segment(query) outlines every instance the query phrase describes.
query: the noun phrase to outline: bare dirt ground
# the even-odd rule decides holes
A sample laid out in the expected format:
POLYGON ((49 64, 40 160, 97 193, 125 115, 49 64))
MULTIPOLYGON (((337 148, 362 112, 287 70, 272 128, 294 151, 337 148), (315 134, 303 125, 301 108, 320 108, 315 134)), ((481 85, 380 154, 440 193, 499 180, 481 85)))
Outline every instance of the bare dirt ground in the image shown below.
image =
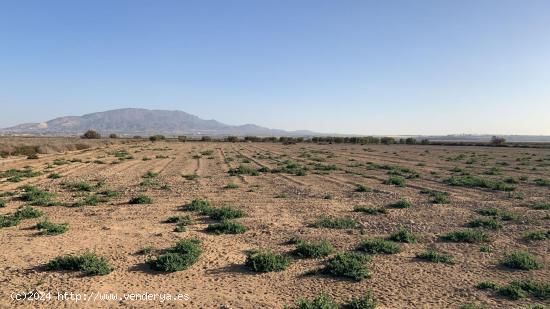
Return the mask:
POLYGON ((550 276, 549 240, 529 241, 524 239, 525 232, 550 230, 550 210, 533 209, 533 205, 550 202, 550 186, 535 179, 550 179, 550 150, 513 148, 391 145, 338 145, 249 143, 167 142, 137 142, 42 156, 31 161, 25 157, 0 158, 0 171, 30 167, 41 174, 14 182, 1 177, 0 190, 7 205, 0 209, 2 215, 11 214, 27 203, 18 198, 20 186, 31 185, 56 194, 54 200, 65 204, 57 206, 32 206, 45 214, 40 218, 22 220, 18 225, 0 229, 0 307, 84 308, 182 308, 281 308, 285 305, 293 306, 298 299, 325 293, 340 304, 371 290, 380 308, 458 308, 467 303, 483 304, 488 308, 526 308, 532 304, 549 304, 550 300, 531 296, 516 300, 474 287, 480 282, 489 280, 503 285, 515 280, 534 280, 548 283, 550 276), (267 248, 288 255, 296 246, 287 242, 293 237, 314 241, 327 240, 339 251, 353 251, 362 240, 387 237, 401 228, 408 229, 420 238, 417 243, 400 243, 401 252, 394 254, 376 254, 368 264, 372 277, 359 282, 308 272, 322 267, 328 258, 306 259, 295 258, 286 270, 280 272, 254 273, 244 266, 247 249, 267 248), (137 253, 147 245, 159 250, 172 247, 178 239, 200 238, 203 251, 196 263, 186 270, 169 273, 151 270, 146 263, 148 257, 137 253), (204 232, 211 220, 194 212, 181 211, 181 207, 196 199, 206 199, 216 207, 227 205, 244 211, 247 216, 234 220, 249 228, 244 234, 218 235, 204 232), (497 230, 475 228, 489 234, 490 241, 482 243, 447 242, 439 237, 445 233, 465 229, 468 222, 481 217, 475 209, 494 207, 517 214, 517 219, 499 222, 504 226, 497 230), (105 258, 114 270, 105 276, 84 276, 77 272, 44 270, 44 265, 57 256, 82 253, 88 249, 105 258), (155 293, 188 294, 189 301, 57 301, 58 292, 89 293, 155 293), (509 192, 476 187, 449 186, 444 180, 465 173, 497 181, 512 177, 516 190, 509 192), (61 185, 68 182, 84 182, 118 192, 118 196, 97 205, 72 206, 93 193, 72 191, 61 185), (514 251, 528 251, 543 267, 533 270, 509 270, 498 263, 504 255, 514 251), (271 169, 287 165, 289 160, 307 168, 306 174, 260 172, 258 176, 228 174, 228 170, 243 164, 250 167, 271 169), (383 184, 390 176, 383 164, 408 168, 418 173, 419 177, 407 179, 405 187, 383 184), (359 224, 353 229, 314 228, 309 225, 322 216, 334 218, 351 218, 359 224), (429 247, 449 253, 455 259, 453 264, 426 262, 415 257, 429 247), (68 232, 53 236, 41 235, 34 227, 44 217, 55 223, 68 223, 68 232), (54 301, 12 301, 13 294, 29 291, 51 292, 54 301), (174 232, 174 224, 163 222, 174 215, 190 215, 195 220, 183 233, 174 232), (450 204, 434 204, 431 196, 421 190, 447 191, 450 204), (376 215, 353 211, 355 206, 384 207, 388 213, 376 215), (154 199, 152 204, 132 205, 127 202, 142 193, 154 199), (405 198, 414 206, 400 209, 387 206, 405 198), (141 184, 147 171, 158 173, 153 183, 141 184), (338 169, 323 171, 314 167, 319 163, 325 166, 333 165, 338 169), (122 150, 132 156, 122 160, 114 152, 122 150), (357 192, 358 184, 370 188, 367 192, 357 192), (51 173, 60 174, 58 179, 48 178, 51 173), (237 188, 223 188, 230 183, 236 184, 237 188))

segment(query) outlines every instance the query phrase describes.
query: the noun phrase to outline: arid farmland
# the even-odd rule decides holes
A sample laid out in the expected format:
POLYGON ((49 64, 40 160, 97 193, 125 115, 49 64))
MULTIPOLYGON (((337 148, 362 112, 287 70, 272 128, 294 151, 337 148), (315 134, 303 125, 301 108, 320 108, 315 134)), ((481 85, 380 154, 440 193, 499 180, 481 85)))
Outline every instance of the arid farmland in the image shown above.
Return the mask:
POLYGON ((381 308, 459 308, 469 303, 490 308, 527 308, 534 304, 550 304, 550 149, 403 145, 340 145, 206 142, 141 142, 108 145, 33 158, 10 156, 0 159, 1 222, 0 307, 91 307, 283 308, 296 306, 300 299, 312 300, 323 293, 341 305, 370 294, 381 308), (126 300, 83 304, 57 300, 57 292, 92 293, 155 293, 188 294, 188 300, 156 302, 126 300), (14 301, 11 293, 51 292, 56 301, 14 301))

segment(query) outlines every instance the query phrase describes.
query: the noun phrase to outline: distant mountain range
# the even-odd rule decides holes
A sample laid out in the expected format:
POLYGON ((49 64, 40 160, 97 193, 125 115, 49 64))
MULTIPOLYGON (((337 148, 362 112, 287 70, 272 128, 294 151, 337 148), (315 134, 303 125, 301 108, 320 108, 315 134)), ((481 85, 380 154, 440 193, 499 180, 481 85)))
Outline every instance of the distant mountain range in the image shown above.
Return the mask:
POLYGON ((163 134, 168 135, 201 135, 222 136, 229 135, 244 136, 248 135, 261 136, 306 136, 317 134, 308 130, 298 131, 289 131, 267 128, 252 124, 238 125, 229 125, 213 120, 205 120, 182 111, 154 110, 131 108, 119 109, 76 116, 66 116, 39 123, 26 123, 7 128, 0 129, 0 133, 7 134, 52 135, 79 135, 90 129, 96 130, 102 134, 141 135, 163 134))
MULTIPOLYGON (((197 136, 226 136, 230 135, 241 136, 300 136, 304 137, 315 136, 353 136, 341 134, 322 134, 306 130, 294 131, 288 131, 268 128, 252 124, 236 125, 229 125, 213 120, 205 120, 182 111, 153 110, 134 108, 119 109, 76 116, 68 116, 56 118, 45 122, 20 124, 9 128, 0 129, 0 135, 42 135, 73 136, 80 135, 90 129, 96 130, 103 135, 114 133, 120 135, 132 136, 137 135, 147 136, 157 134, 172 136, 182 135, 197 136)), ((393 136, 397 138, 413 137, 419 140, 426 138, 432 141, 451 141, 484 142, 489 141, 493 135, 459 134, 453 135, 439 135, 427 136, 417 135, 393 136)), ((550 136, 518 135, 498 135, 510 142, 550 142, 550 136)))

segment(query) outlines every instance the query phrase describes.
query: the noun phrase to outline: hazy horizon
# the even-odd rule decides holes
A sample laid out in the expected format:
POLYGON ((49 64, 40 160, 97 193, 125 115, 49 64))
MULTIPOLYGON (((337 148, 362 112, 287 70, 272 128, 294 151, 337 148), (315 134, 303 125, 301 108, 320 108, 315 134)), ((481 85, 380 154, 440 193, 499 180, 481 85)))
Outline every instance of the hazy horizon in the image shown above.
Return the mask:
POLYGON ((14 1, 0 3, 0 107, 0 128, 31 122, 40 122, 63 116, 80 115, 127 107, 184 111, 204 119, 213 119, 231 125, 253 124, 276 129, 367 135, 442 135, 453 134, 550 135, 550 36, 546 33, 550 26, 550 2, 546 1, 386 1, 299 1, 258 2, 254 1, 168 1, 156 2, 134 1, 96 1, 87 3, 70 1, 14 1))

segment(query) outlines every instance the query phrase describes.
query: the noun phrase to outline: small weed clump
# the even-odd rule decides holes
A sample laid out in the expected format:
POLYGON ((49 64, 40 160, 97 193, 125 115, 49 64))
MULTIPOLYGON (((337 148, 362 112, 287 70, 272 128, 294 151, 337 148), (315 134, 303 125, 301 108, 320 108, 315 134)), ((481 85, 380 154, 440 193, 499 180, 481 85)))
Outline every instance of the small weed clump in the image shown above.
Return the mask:
POLYGON ((528 232, 523 235, 523 239, 529 241, 542 241, 540 240, 550 239, 550 230, 544 231, 540 230, 538 231, 534 231, 528 232))
POLYGON ((237 189, 239 186, 237 184, 233 183, 229 183, 223 187, 225 188, 223 189, 237 189))
POLYGON ((335 218, 323 217, 311 224, 312 227, 319 228, 343 229, 351 229, 356 228, 357 224, 353 219, 349 218, 335 218))
POLYGON ((179 241, 178 241, 174 247, 167 250, 167 252, 147 262, 152 269, 167 272, 172 272, 184 270, 192 266, 198 259, 202 252, 199 239, 184 239, 179 241))
POLYGON ((207 232, 213 233, 218 235, 223 234, 241 234, 247 231, 247 228, 239 223, 226 220, 223 221, 219 223, 217 223, 209 224, 207 228, 206 229, 207 232))
POLYGON ((441 235, 441 239, 451 242, 459 242, 474 243, 485 242, 489 241, 489 238, 484 232, 476 230, 462 230, 458 231, 450 232, 442 236, 441 235))
POLYGON ((384 184, 389 185, 393 185, 401 187, 405 187, 405 180, 403 177, 397 176, 390 176, 390 178, 385 181, 384 180, 384 184))
POLYGON ((55 258, 46 264, 45 267, 46 270, 59 270, 80 271, 89 276, 104 275, 110 273, 113 269, 107 262, 103 257, 98 257, 95 253, 87 252, 80 256, 59 256, 55 258))
POLYGON ((504 221, 509 221, 518 219, 518 215, 514 213, 496 208, 481 208, 475 210, 477 213, 483 216, 491 216, 495 218, 499 218, 504 221))
POLYGON ((418 237, 409 230, 405 229, 401 229, 396 232, 390 235, 389 239, 392 241, 396 242, 407 243, 416 243, 418 237))
POLYGON ((184 223, 185 225, 189 225, 193 223, 193 221, 190 216, 186 216, 188 215, 184 216, 172 216, 165 220, 165 223, 184 223))
POLYGON ((467 226, 473 228, 479 227, 482 228, 490 229, 495 230, 500 229, 504 226, 501 223, 496 220, 492 218, 487 219, 485 218, 479 218, 468 222, 467 226))
POLYGON ((140 195, 138 196, 133 198, 129 200, 128 204, 152 204, 152 202, 153 202, 151 197, 144 195, 140 195))
POLYGON ((524 270, 529 270, 538 269, 542 267, 541 263, 538 262, 533 256, 526 252, 520 251, 516 251, 505 255, 499 262, 502 266, 513 269, 524 270))
POLYGON ((322 293, 311 300, 307 299, 300 299, 297 304, 293 309, 336 309, 340 308, 345 309, 374 309, 378 304, 372 295, 372 291, 368 291, 364 296, 353 298, 347 303, 340 305, 334 302, 332 298, 327 295, 322 293))
POLYGON ((47 191, 42 190, 33 186, 28 185, 23 187, 23 193, 18 197, 22 200, 27 202, 31 205, 36 206, 53 206, 60 205, 60 203, 52 201, 54 194, 47 191))
POLYGON ((402 199, 392 204, 388 205, 388 207, 395 208, 399 208, 401 209, 406 208, 410 208, 412 207, 412 203, 405 199, 402 199))
POLYGON ((82 191, 89 192, 93 190, 95 188, 92 185, 85 182, 69 182, 61 184, 63 187, 68 189, 72 191, 82 191))
POLYGON ((481 282, 476 285, 476 288, 484 290, 491 290, 495 292, 499 295, 510 299, 515 300, 525 298, 529 295, 540 299, 546 300, 550 299, 550 284, 545 282, 540 282, 529 280, 525 280, 521 281, 514 281, 508 284, 501 286, 495 283, 488 281, 481 282))
POLYGON ((312 242, 303 241, 299 241, 293 253, 297 256, 303 258, 318 258, 327 256, 333 252, 334 250, 333 246, 328 241, 312 242))
POLYGON ((285 270, 289 266, 291 262, 291 258, 278 254, 272 252, 268 250, 254 250, 247 252, 247 257, 244 265, 253 271, 258 272, 276 272, 285 270))
POLYGON ((211 219, 219 221, 240 218, 245 216, 245 213, 241 210, 233 208, 228 206, 223 206, 225 207, 215 208, 210 208, 206 213, 211 219))
POLYGON ((61 178, 61 175, 57 173, 52 173, 48 175, 48 178, 51 179, 57 179, 61 178))
POLYGON ((550 186, 550 180, 546 179, 539 178, 534 180, 534 183, 539 186, 550 186))
POLYGON ((196 199, 189 204, 185 206, 184 210, 191 211, 197 211, 203 213, 207 213, 212 208, 210 202, 206 200, 196 199))
POLYGON ((357 206, 352 210, 355 212, 360 212, 365 213, 371 215, 386 214, 387 212, 388 211, 384 208, 380 207, 378 208, 361 206, 357 206))
POLYGON ((68 229, 68 225, 66 224, 59 224, 53 223, 46 219, 46 220, 43 221, 38 223, 35 227, 36 229, 40 230, 43 235, 57 235, 65 233, 68 229))
POLYGON ((7 203, 6 200, 5 200, 1 198, 0 199, 0 207, 5 207, 7 203))
POLYGON ((358 246, 357 250, 372 254, 381 254, 379 253, 388 254, 395 254, 400 252, 401 250, 400 246, 394 242, 381 239, 370 239, 364 241, 358 246))
POLYGON ((550 203, 538 203, 536 204, 531 206, 532 209, 539 210, 550 210, 550 203))
POLYGON ((370 256, 355 252, 341 252, 328 260, 321 272, 327 275, 339 277, 349 278, 358 281, 369 278, 372 276, 367 264, 370 260, 370 256))
POLYGON ((453 257, 449 253, 443 252, 439 252, 432 248, 430 248, 425 251, 416 255, 416 258, 427 261, 436 263, 453 264, 453 257))

